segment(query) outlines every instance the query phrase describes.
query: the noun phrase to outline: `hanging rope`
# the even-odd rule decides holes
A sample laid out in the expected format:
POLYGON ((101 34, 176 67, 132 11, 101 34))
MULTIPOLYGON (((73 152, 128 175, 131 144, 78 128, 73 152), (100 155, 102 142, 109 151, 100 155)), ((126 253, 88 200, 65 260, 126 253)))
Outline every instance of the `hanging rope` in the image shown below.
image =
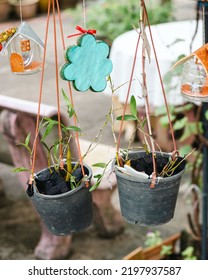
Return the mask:
POLYGON ((51 0, 49 0, 48 5, 47 17, 46 24, 45 38, 44 45, 44 49, 42 67, 41 74, 40 87, 38 105, 38 109, 36 121, 36 127, 34 143, 33 148, 32 163, 30 180, 29 184, 32 184, 32 181, 34 181, 35 164, 37 149, 37 142, 39 134, 40 115, 40 111, 41 107, 43 92, 43 83, 45 71, 46 53, 47 50, 48 34, 50 16, 51 0))
MULTIPOLYGON (((59 142, 60 158, 60 168, 64 168, 62 139, 61 120, 60 95, 59 92, 59 80, 58 57, 57 42, 56 11, 56 6, 57 8, 60 26, 63 50, 65 51, 66 47, 65 46, 61 16, 58 0, 49 0, 48 4, 48 8, 46 28, 45 36, 43 60, 42 66, 40 86, 40 90, 38 104, 38 109, 36 123, 36 128, 32 160, 31 174, 30 179, 31 184, 34 179, 35 163, 36 159, 37 149, 37 142, 39 134, 40 116, 40 112, 42 100, 43 92, 43 83, 45 71, 46 53, 48 39, 48 35, 51 7, 52 6, 53 27, 54 43, 55 68, 56 76, 56 97, 57 101, 58 133, 59 142)), ((79 136, 78 132, 75 132, 75 134, 78 150, 79 157, 79 161, 81 166, 83 176, 85 176, 81 151, 79 136)), ((69 92, 71 103, 74 108, 74 104, 71 84, 68 81, 69 92)), ((74 113, 74 125, 77 126, 77 119, 74 113)))
POLYGON ((137 45, 136 43, 135 53, 134 55, 132 67, 131 74, 128 87, 126 98, 125 100, 123 112, 120 126, 118 136, 116 150, 116 154, 117 164, 120 165, 119 160, 119 155, 120 145, 122 133, 122 129, 123 127, 125 114, 127 109, 128 103, 129 98, 132 84, 133 80, 133 77, 136 64, 137 58, 138 49, 141 36, 141 34, 138 34, 137 45))
POLYGON ((141 4, 144 10, 144 14, 147 21, 150 37, 154 54, 157 69, 161 86, 163 96, 165 104, 167 114, 170 128, 170 131, 173 143, 174 150, 173 153, 173 160, 177 154, 178 156, 178 151, 176 146, 176 142, 175 140, 173 128, 171 120, 170 113, 167 100, 165 91, 163 83, 163 81, 160 69, 159 64, 155 47, 152 34, 149 20, 148 15, 146 8, 146 6, 144 0, 141 0, 141 4))
POLYGON ((144 41, 146 39, 145 32, 146 23, 146 19, 143 8, 142 11, 142 16, 141 29, 143 41, 142 48, 142 75, 143 81, 142 86, 143 96, 145 100, 145 109, 147 122, 148 132, 150 139, 152 155, 153 169, 152 177, 152 181, 150 187, 153 188, 154 188, 156 181, 156 168, 155 149, 155 145, 153 139, 151 124, 150 117, 150 109, 148 93, 147 85, 146 80, 146 73, 145 69, 146 55, 146 45, 144 41), (143 23, 143 27, 142 25, 143 23))
MULTIPOLYGON (((79 137, 79 133, 76 131, 75 130, 75 135, 78 152, 79 160, 82 172, 83 178, 85 175, 85 173, 83 163, 81 148, 80 143, 79 137)), ((64 52, 66 49, 66 47, 64 37, 63 27, 62 22, 60 9, 59 5, 59 1, 57 0, 56 1, 57 9, 60 26, 60 34, 61 32, 62 47, 64 52)), ((73 96, 71 83, 69 82, 68 81, 69 99, 70 97, 71 104, 73 108, 75 107, 74 102, 73 96)), ((74 113, 73 116, 73 121, 75 126, 78 126, 77 119, 76 115, 74 113)), ((86 181, 86 186, 88 186, 88 184, 86 181)), ((79 34, 80 36, 80 33, 79 34)))
POLYGON ((20 19, 21 24, 23 20, 22 9, 22 0, 19 0, 19 4, 20 18, 20 19))
POLYGON ((140 39, 142 37, 143 41, 142 48, 142 89, 143 93, 142 94, 144 98, 145 102, 145 109, 146 113, 147 123, 148 132, 150 139, 152 154, 153 167, 152 180, 150 187, 154 188, 156 181, 156 171, 155 146, 154 141, 152 136, 152 132, 150 118, 150 108, 146 78, 145 68, 146 52, 148 53, 148 42, 146 37, 145 28, 147 24, 150 35, 151 42, 153 50, 160 82, 161 86, 166 109, 171 133, 174 149, 172 156, 173 160, 178 154, 176 143, 174 135, 173 128, 171 121, 170 112, 168 106, 167 100, 163 83, 162 76, 160 70, 156 52, 150 26, 150 24, 146 8, 145 1, 141 0, 140 2, 141 6, 141 15, 140 30, 137 41, 133 62, 130 79, 123 111, 120 128, 118 136, 116 151, 117 165, 121 165, 122 163, 119 156, 119 151, 122 132, 125 114, 128 104, 135 68, 140 39))
POLYGON ((55 2, 56 1, 52 0, 53 16, 54 37, 54 48, 55 62, 56 80, 56 96, 57 102, 58 120, 58 136, 59 140, 60 158, 60 168, 62 169, 64 168, 63 155, 62 134, 61 127, 61 116, 60 103, 59 84, 59 76, 58 61, 57 42, 57 38, 56 33, 57 35, 56 24, 56 15, 55 6, 55 2))

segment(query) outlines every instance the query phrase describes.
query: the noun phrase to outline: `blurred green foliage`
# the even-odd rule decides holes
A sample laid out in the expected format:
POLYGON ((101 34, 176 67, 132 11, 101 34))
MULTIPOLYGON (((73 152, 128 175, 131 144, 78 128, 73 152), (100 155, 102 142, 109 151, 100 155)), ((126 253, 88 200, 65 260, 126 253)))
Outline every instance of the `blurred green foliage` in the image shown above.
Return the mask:
MULTIPOLYGON (((88 1, 86 9, 86 21, 87 29, 97 29, 97 36, 104 37, 111 42, 119 35, 132 29, 133 25, 138 27, 138 22, 140 18, 140 5, 138 0, 97 0, 95 1, 88 1)), ((160 5, 155 3, 155 1, 148 1, 147 9, 150 22, 150 24, 156 24, 173 20, 172 11, 172 6, 170 1, 160 5)), ((74 20, 76 25, 79 24, 83 25, 83 10, 81 2, 73 9, 68 9, 67 11, 71 16, 74 20)))

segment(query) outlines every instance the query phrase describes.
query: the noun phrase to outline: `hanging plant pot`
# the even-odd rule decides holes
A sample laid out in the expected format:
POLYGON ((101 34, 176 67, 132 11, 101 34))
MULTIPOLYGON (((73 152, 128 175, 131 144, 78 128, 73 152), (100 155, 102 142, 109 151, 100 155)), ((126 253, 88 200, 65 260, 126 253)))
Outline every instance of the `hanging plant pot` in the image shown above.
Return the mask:
MULTIPOLYGON (((88 188, 86 187, 84 182, 71 191, 70 188, 59 173, 55 171, 53 167, 42 170, 36 174, 34 184, 28 186, 27 192, 40 216, 50 232, 55 235, 69 235, 73 232, 82 231, 91 225, 93 218, 93 208, 92 195, 88 188)), ((87 180, 90 180, 92 176, 92 171, 88 166, 84 165, 85 174, 87 175, 87 180)), ((76 181, 80 181, 80 173, 82 175, 81 170, 77 169, 72 175, 76 177, 76 181)))
MULTIPOLYGON (((162 178, 158 178, 154 188, 149 188, 152 180, 149 175, 151 175, 153 170, 152 155, 140 150, 139 152, 133 152, 129 153, 129 158, 132 163, 132 166, 137 169, 137 171, 132 168, 119 168, 116 164, 115 160, 113 164, 117 180, 120 205, 123 218, 130 224, 137 224, 145 226, 154 226, 164 224, 168 222, 173 218, 177 199, 180 182, 185 169, 185 160, 178 164, 183 158, 178 158, 175 164, 177 167, 171 176, 162 178), (146 174, 143 173, 144 170, 146 174)), ((170 154, 156 152, 156 158, 157 172, 160 173, 169 160, 170 154)))

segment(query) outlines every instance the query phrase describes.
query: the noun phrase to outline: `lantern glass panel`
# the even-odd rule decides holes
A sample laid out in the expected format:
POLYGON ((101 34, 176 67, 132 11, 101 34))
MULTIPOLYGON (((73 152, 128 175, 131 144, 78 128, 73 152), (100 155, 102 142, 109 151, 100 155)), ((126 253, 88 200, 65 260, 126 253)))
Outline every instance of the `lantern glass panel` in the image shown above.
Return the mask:
POLYGON ((191 59, 185 63, 184 63, 182 75, 181 80, 181 92, 185 94, 189 94, 194 96, 201 95, 205 94, 206 91, 208 95, 207 88, 208 90, 207 77, 205 70, 201 63, 194 58, 192 59, 191 59))

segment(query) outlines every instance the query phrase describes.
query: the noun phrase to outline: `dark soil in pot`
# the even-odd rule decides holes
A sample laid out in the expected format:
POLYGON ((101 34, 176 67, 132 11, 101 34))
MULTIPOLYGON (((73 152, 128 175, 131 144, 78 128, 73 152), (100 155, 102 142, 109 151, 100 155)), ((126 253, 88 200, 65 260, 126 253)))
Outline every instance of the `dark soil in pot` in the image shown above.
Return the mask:
MULTIPOLYGON (((135 169, 136 171, 143 172, 150 176, 153 172, 153 162, 152 153, 146 154, 144 151, 141 157, 131 153, 129 155, 130 160, 131 164, 131 167, 135 169)), ((165 153, 165 158, 162 153, 157 153, 156 158, 155 156, 157 174, 160 174, 165 166, 169 163, 169 159, 165 153)), ((186 162, 185 160, 182 161, 183 157, 178 157, 174 163, 172 167, 178 167, 171 174, 169 173, 165 174, 164 178, 170 176, 177 174, 185 168, 186 162)), ((123 161, 123 164, 125 164, 125 161, 123 161)))
MULTIPOLYGON (((74 189, 79 182, 80 182, 83 177, 82 171, 80 167, 74 170, 71 175, 74 179, 75 177, 75 182, 70 183, 70 181, 66 182, 64 178, 65 178, 66 174, 65 170, 63 170, 59 169, 57 172, 52 166, 52 168, 48 168, 45 172, 39 173, 38 174, 35 179, 37 188, 40 193, 47 195, 52 195, 61 194, 69 191, 72 190, 72 185, 74 189)), ((85 174, 89 173, 86 167, 84 167, 85 174)))

